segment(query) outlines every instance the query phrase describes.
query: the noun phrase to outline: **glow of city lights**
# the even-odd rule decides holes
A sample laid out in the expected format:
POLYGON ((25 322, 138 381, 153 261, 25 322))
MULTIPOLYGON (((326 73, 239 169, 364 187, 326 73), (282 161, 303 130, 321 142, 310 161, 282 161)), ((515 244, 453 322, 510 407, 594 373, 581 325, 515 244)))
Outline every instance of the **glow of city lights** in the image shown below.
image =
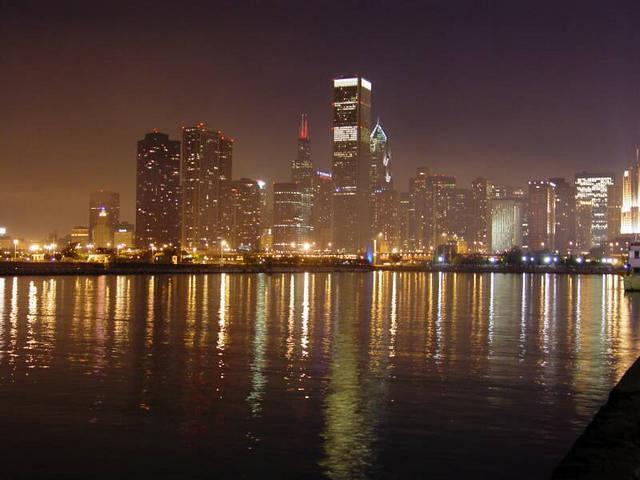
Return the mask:
POLYGON ((311 244, 309 242, 305 242, 303 245, 303 250, 306 252, 310 250, 311 248, 311 244))
POLYGON ((0 236, 2 236, 6 235, 7 229, 4 227, 0 227, 0 236))
POLYGON ((543 260, 544 263, 547 264, 551 263, 552 260, 550 256, 545 256, 543 260))

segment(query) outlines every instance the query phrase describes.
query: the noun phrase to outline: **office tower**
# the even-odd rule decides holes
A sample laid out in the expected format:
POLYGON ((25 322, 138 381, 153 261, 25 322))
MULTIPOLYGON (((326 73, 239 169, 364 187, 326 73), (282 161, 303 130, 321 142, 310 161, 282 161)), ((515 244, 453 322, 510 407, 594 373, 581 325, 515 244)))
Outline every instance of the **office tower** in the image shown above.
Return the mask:
POLYGON ((327 172, 315 171, 312 178, 314 202, 312 212, 313 239, 316 248, 324 250, 332 248, 331 222, 332 216, 332 202, 333 184, 331 174, 327 172))
MULTIPOLYGON (((450 214, 447 219, 447 230, 449 234, 467 242, 472 251, 484 251, 486 245, 473 238, 477 238, 476 232, 477 224, 475 226, 476 216, 476 198, 474 197, 473 190, 462 188, 453 188, 449 196, 450 206, 450 214)), ((486 237, 486 231, 484 237, 486 237)))
POLYGON ((581 199, 576 201, 576 243, 579 250, 583 252, 587 252, 591 249, 593 244, 592 237, 593 232, 592 228, 593 210, 591 200, 581 199))
POLYGON ((225 182, 224 192, 224 200, 222 204, 222 221, 226 235, 222 239, 229 248, 241 251, 256 251, 260 249, 260 240, 262 233, 262 221, 264 196, 263 191, 265 187, 264 182, 251 179, 243 178, 239 180, 225 182))
POLYGON ((80 247, 84 247, 90 243, 90 231, 88 227, 82 226, 74 226, 71 230, 69 235, 70 243, 75 243, 80 247))
POLYGON ((354 252, 364 250, 371 239, 371 233, 368 221, 368 171, 370 155, 369 148, 370 133, 371 83, 362 77, 336 78, 333 83, 333 151, 332 174, 334 184, 333 201, 333 244, 335 249, 354 252))
POLYGON ((607 192, 608 186, 615 183, 613 174, 605 173, 589 173, 583 172, 575 175, 576 195, 576 201, 580 202, 584 201, 591 202, 592 210, 591 232, 592 242, 591 247, 603 245, 606 241, 607 237, 607 192))
POLYGON ((621 211, 622 207, 622 187, 619 182, 608 186, 607 193, 607 224, 608 240, 611 241, 620 236, 621 232, 621 223, 622 215, 621 211))
POLYGON ((312 214, 313 204, 313 177, 314 171, 311 156, 311 149, 309 129, 307 115, 302 113, 300 126, 298 132, 298 142, 296 158, 291 162, 291 176, 293 182, 299 184, 302 197, 302 218, 301 233, 303 242, 313 242, 313 236, 312 214))
POLYGON ((441 244, 445 244, 453 234, 454 212, 454 195, 456 187, 456 180, 454 176, 436 175, 432 175, 427 178, 426 192, 427 206, 426 211, 427 217, 428 249, 434 249, 441 244))
POLYGON ((102 208, 98 214, 95 224, 91 233, 93 239, 93 243, 96 248, 113 248, 113 243, 114 231, 113 222, 110 218, 110 215, 106 209, 107 208, 102 208))
POLYGON ((472 180, 472 204, 471 208, 472 214, 469 226, 469 234, 467 239, 473 252, 483 252, 487 249, 488 240, 487 235, 490 212, 488 210, 488 202, 492 194, 492 187, 490 183, 487 179, 479 177, 472 180))
POLYGON ((167 134, 154 131, 145 135, 143 140, 138 141, 137 146, 136 212, 136 245, 140 248, 149 248, 150 244, 178 246, 180 237, 180 208, 179 204, 180 192, 180 142, 170 140, 167 134))
POLYGON ((181 247, 187 249, 212 249, 222 240, 223 232, 221 226, 221 196, 225 189, 224 184, 232 179, 232 162, 233 140, 224 136, 220 131, 210 130, 201 123, 193 127, 183 128, 181 168, 181 247))
POLYGON ((401 192, 398 196, 398 227, 399 249, 405 251, 412 249, 411 222, 411 195, 407 192, 401 192))
POLYGON ((576 191, 575 186, 568 182, 563 178, 551 178, 549 181, 555 185, 555 247, 562 255, 573 250, 575 246, 576 230, 576 191))
POLYGON ((533 251, 542 250, 554 250, 555 246, 555 185, 549 181, 529 181, 528 210, 528 248, 533 251))
POLYGON ((390 163, 391 159, 388 137, 378 120, 371 134, 370 139, 369 192, 369 221, 372 233, 376 236, 378 242, 384 241, 384 245, 389 248, 397 248, 399 244, 398 215, 398 196, 393 186, 390 163))
POLYGON ((415 250, 427 250, 429 243, 429 225, 427 209, 427 180, 430 174, 428 168, 422 167, 417 170, 416 176, 411 178, 409 182, 409 194, 410 198, 409 223, 410 249, 415 250))
POLYGON ((636 149, 636 162, 624 171, 622 186, 621 226, 621 233, 625 235, 636 234, 640 233, 640 149, 636 149))
POLYGON ((490 241, 489 251, 494 253, 507 251, 514 247, 518 247, 522 245, 522 200, 515 198, 503 198, 491 199, 488 204, 490 217, 488 237, 490 241))
POLYGON ((120 207, 120 197, 119 193, 105 190, 98 190, 90 194, 89 217, 89 224, 90 240, 95 243, 93 236, 93 232, 98 222, 100 215, 103 210, 107 213, 106 217, 108 224, 108 228, 113 232, 119 223, 120 207))
POLYGON ((300 187, 297 183, 289 182, 274 183, 273 200, 273 249, 277 251, 288 251, 301 249, 303 245, 301 227, 302 223, 303 199, 300 187))
MULTIPOLYGON (((127 222, 121 222, 120 224, 114 232, 113 237, 113 247, 116 249, 126 248, 130 248, 134 246, 134 229, 133 225, 127 222)), ((156 243, 152 242, 149 244, 144 244, 148 249, 150 244, 153 244, 159 248, 163 248, 165 244, 168 246, 168 243, 156 243)), ((172 245, 176 245, 175 243, 172 245)))

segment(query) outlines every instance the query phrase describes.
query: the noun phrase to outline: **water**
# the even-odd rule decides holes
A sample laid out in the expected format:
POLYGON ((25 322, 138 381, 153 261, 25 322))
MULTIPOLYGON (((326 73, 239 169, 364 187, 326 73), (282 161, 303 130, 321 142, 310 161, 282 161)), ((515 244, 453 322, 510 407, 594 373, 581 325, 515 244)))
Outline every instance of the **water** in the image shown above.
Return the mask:
POLYGON ((640 297, 624 294, 619 276, 580 276, 377 272, 325 274, 162 276, 42 277, 0 278, 0 394, 3 478, 123 478, 399 478, 546 478, 606 398, 609 390, 638 356, 640 297))

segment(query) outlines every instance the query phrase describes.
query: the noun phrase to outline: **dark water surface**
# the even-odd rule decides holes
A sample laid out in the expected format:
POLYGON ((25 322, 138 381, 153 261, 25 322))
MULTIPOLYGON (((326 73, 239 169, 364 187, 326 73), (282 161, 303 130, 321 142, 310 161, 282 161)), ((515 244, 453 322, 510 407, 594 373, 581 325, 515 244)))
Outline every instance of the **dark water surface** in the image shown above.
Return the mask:
POLYGON ((496 274, 408 273, 377 272, 327 274, 57 277, 0 278, 0 417, 2 478, 546 478, 603 402, 611 388, 639 354, 640 297, 624 294, 620 277, 496 274))

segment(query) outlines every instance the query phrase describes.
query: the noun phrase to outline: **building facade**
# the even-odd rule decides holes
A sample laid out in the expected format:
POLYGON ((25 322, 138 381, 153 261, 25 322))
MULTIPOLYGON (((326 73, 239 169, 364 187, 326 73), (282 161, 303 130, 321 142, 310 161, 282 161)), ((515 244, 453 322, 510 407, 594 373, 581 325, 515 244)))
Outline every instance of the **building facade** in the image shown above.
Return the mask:
POLYGON ((338 250, 354 252, 364 250, 371 240, 371 230, 368 221, 368 169, 370 161, 371 101, 371 82, 361 77, 338 78, 333 81, 333 148, 332 175, 334 186, 332 205, 332 213, 333 247, 338 250))
POLYGON ((576 190, 575 186, 563 178, 551 178, 549 181, 555 185, 555 248, 562 254, 568 253, 574 250, 576 246, 576 190))
POLYGON ((205 250, 215 248, 221 240, 224 233, 221 228, 221 195, 224 190, 224 184, 232 179, 232 162, 233 140, 225 136, 219 131, 209 130, 203 123, 193 127, 183 128, 181 164, 181 247, 190 250, 195 248, 205 250))
POLYGON ((107 226, 111 232, 115 231, 120 221, 120 193, 104 190, 98 190, 90 194, 89 217, 89 226, 90 240, 95 243, 93 233, 97 224, 105 221, 103 217, 100 221, 102 211, 106 211, 106 216, 107 226))
POLYGON ((635 164, 626 169, 624 173, 622 184, 621 227, 621 233, 625 235, 632 235, 640 233, 640 149, 636 149, 636 160, 635 164))
POLYGON ((555 214, 555 185, 549 181, 530 181, 528 192, 528 248, 533 251, 544 250, 555 250, 555 229, 556 225, 555 214))
POLYGON ((302 233, 303 198, 299 184, 291 182, 276 182, 273 187, 273 226, 272 228, 273 240, 272 246, 273 250, 282 252, 291 251, 296 251, 302 249, 304 243, 302 233))
POLYGON ((576 202, 590 202, 592 210, 591 229, 591 244, 590 248, 603 245, 606 241, 608 236, 607 219, 607 195, 608 187, 615 184, 614 175, 609 173, 590 173, 584 172, 575 175, 576 197, 576 202))
POLYGON ((302 197, 302 217, 301 234, 304 242, 309 242, 313 241, 313 228, 312 221, 314 193, 313 190, 313 178, 314 172, 311 154, 311 148, 310 135, 307 115, 302 113, 300 126, 298 132, 298 137, 297 154, 291 165, 291 173, 292 181, 300 186, 300 190, 302 197))
POLYGON ((332 204, 333 184, 331 174, 327 172, 315 171, 312 179, 314 200, 312 211, 313 241, 315 244, 315 248, 322 250, 330 250, 332 247, 332 234, 331 230, 332 220, 332 204))
POLYGON ((136 208, 136 247, 141 248, 149 248, 150 244, 178 246, 180 238, 180 142, 170 140, 168 135, 156 131, 146 134, 137 144, 136 208))
POLYGON ((522 215, 523 211, 522 200, 513 198, 500 198, 489 201, 490 222, 489 227, 489 250, 494 253, 503 252, 522 245, 522 215))

